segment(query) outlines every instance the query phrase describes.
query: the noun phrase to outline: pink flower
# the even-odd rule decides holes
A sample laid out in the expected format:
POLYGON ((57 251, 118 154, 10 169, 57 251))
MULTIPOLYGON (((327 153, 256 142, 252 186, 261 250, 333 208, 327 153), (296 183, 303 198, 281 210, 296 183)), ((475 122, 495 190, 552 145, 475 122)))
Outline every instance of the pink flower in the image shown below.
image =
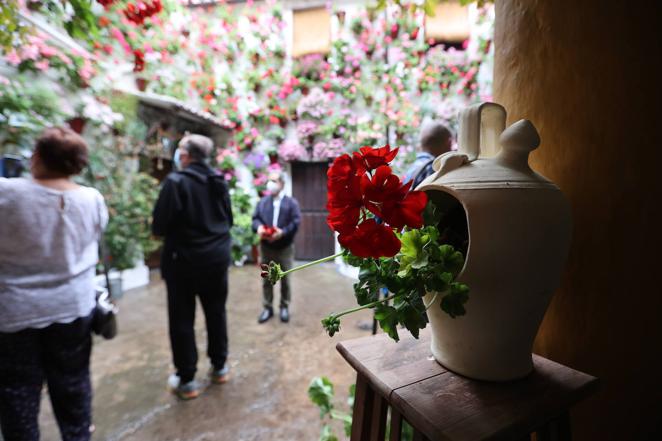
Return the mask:
POLYGON ((57 54, 57 50, 56 49, 46 45, 41 45, 40 48, 41 55, 45 57, 51 57, 56 55, 57 54))
POLYGON ((16 51, 17 50, 12 49, 9 53, 6 54, 5 59, 10 65, 15 66, 19 65, 22 61, 20 56, 19 55, 16 51))
POLYGON ((48 69, 49 67, 49 61, 47 60, 40 60, 42 61, 35 62, 35 67, 41 71, 44 71, 48 69))
POLYGON ((25 45, 27 46, 23 46, 22 50, 22 54, 21 54, 23 59, 37 60, 39 56, 39 50, 38 46, 34 45, 25 45))
POLYGON ((132 55, 133 53, 131 47, 126 40, 123 34, 120 30, 116 28, 112 28, 110 31, 111 35, 117 40, 127 54, 132 55))
POLYGON ((65 64, 70 65, 72 64, 72 61, 66 54, 60 53, 59 52, 58 56, 65 64))
POLYGON ((10 84, 10 80, 7 78, 1 75, 0 76, 0 84, 4 85, 8 85, 10 84))

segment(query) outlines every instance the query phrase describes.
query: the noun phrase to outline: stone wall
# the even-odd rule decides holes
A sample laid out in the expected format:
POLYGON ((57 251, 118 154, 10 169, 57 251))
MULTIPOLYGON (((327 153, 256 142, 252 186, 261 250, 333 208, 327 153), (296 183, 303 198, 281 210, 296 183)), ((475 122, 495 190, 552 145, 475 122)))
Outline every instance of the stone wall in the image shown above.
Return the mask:
POLYGON ((495 61, 494 83, 495 101, 507 106, 510 124, 523 116, 533 121, 540 131, 543 145, 532 155, 532 167, 558 183, 571 202, 574 219, 573 243, 560 290, 555 294, 536 341, 535 352, 602 378, 601 392, 573 410, 575 437, 581 440, 613 440, 662 439, 662 292, 660 252, 662 248, 661 181, 662 150, 661 73, 662 43, 659 21, 662 16, 659 3, 592 0, 562 0, 550 1, 500 0, 496 2, 495 61))

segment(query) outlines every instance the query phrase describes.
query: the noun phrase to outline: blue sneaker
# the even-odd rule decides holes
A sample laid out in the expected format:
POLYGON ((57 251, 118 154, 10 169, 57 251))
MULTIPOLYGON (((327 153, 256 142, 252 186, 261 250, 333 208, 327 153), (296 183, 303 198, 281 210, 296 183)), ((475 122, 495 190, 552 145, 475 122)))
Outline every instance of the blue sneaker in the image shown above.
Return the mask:
POLYGON ((174 394, 180 399, 185 400, 189 400, 197 398, 200 394, 201 388, 199 384, 195 379, 185 384, 181 384, 180 377, 176 374, 172 374, 168 379, 168 384, 170 391, 174 394))

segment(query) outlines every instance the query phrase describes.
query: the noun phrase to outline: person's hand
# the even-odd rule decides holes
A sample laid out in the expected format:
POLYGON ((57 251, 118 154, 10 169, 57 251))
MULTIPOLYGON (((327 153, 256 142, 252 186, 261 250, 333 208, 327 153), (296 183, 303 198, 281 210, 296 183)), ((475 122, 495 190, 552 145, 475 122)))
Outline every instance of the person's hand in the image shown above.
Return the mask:
POLYGON ((263 239, 264 237, 265 232, 265 228, 264 225, 260 225, 257 229, 257 233, 260 238, 263 239))
POLYGON ((271 239, 270 241, 272 242, 279 239, 283 236, 283 232, 281 228, 275 227, 275 231, 273 235, 272 234, 271 239))

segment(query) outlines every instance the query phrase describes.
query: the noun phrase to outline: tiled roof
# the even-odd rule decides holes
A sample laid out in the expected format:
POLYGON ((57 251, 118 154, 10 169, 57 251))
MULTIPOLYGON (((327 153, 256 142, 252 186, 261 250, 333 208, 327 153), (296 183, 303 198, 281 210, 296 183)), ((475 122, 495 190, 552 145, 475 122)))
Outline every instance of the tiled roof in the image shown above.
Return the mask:
POLYGON ((170 96, 162 95, 151 93, 142 92, 135 90, 128 90, 120 89, 121 92, 130 94, 137 97, 143 103, 151 106, 171 111, 183 117, 203 123, 208 124, 228 130, 231 130, 230 126, 212 114, 193 107, 177 99, 170 96))

